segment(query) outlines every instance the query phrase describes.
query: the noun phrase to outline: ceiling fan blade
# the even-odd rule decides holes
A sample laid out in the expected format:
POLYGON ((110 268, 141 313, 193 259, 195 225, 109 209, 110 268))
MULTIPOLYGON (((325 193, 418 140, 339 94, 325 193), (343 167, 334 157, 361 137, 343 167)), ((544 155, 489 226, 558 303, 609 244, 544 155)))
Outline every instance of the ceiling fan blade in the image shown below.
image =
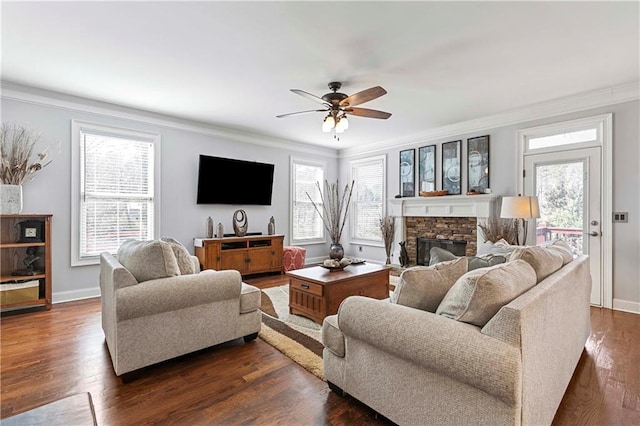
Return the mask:
POLYGON ((321 98, 309 93, 299 89, 290 89, 292 92, 311 100, 320 103, 324 105, 331 105, 321 98))
POLYGON ((392 114, 387 112, 376 110, 364 108, 346 108, 342 110, 347 114, 364 117, 371 118, 385 119, 389 118, 392 114))
POLYGON ((291 113, 281 114, 276 116, 277 118, 281 118, 293 115, 301 114, 305 113, 316 112, 325 112, 330 110, 328 109, 319 109, 317 110, 310 110, 295 112, 291 113))
POLYGON ((377 86, 362 91, 354 94, 342 100, 339 104, 341 106, 353 106, 361 104, 375 99, 386 94, 386 90, 379 86, 377 86))

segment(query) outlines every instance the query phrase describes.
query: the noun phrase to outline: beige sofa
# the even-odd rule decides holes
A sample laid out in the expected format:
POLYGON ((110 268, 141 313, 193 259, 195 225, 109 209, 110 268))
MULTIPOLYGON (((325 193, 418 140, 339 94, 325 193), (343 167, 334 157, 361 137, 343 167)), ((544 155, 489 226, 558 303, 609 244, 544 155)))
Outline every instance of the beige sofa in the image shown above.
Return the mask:
POLYGON ((206 270, 201 272, 197 258, 191 255, 179 243, 163 241, 131 241, 122 244, 116 257, 108 253, 101 253, 100 281, 102 305, 102 325, 116 375, 120 376, 125 373, 191 352, 242 337, 247 341, 255 339, 261 327, 260 302, 260 291, 255 287, 243 283, 239 272, 234 270, 220 271, 206 270))
MULTIPOLYGON (((450 261, 436 266, 411 268, 403 273, 395 296, 395 303, 403 297, 396 295, 398 289, 415 297, 417 287, 445 300, 453 290, 424 285, 426 280, 436 277, 457 282, 474 273, 476 284, 488 276, 513 273, 514 279, 503 284, 514 289, 533 279, 533 285, 508 303, 493 308, 496 312, 481 326, 472 323, 483 319, 478 307, 468 303, 455 315, 456 301, 418 299, 417 304, 438 306, 432 311, 356 296, 348 298, 341 305, 338 314, 325 318, 322 331, 325 376, 333 391, 350 395, 398 424, 417 425, 547 425, 551 423, 590 334, 590 297, 591 281, 587 256, 561 261, 558 271, 557 257, 551 262, 546 259, 519 253, 519 259, 480 270, 465 272, 457 278, 452 272, 461 261, 450 261)), ((464 297, 475 297, 468 287, 464 297)))

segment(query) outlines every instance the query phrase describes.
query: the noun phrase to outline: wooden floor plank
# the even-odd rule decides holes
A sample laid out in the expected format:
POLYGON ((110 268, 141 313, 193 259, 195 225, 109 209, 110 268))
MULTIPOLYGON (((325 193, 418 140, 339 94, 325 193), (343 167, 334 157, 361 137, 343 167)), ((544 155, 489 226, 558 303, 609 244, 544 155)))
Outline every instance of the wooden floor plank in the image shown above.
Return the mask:
MULTIPOLYGON (((0 321, 0 418, 5 418, 70 395, 91 392, 99 425, 152 424, 282 424, 379 425, 390 424, 367 407, 349 397, 343 398, 328 390, 327 385, 260 339, 246 344, 240 339, 143 369, 132 381, 125 383, 114 374, 102 331, 99 298, 54 305, 51 311, 38 311, 2 317, 0 321)), ((592 308, 592 333, 554 421, 554 425, 640 425, 640 315, 592 308)), ((251 283, 264 287, 282 285, 282 277, 252 278, 251 283)))

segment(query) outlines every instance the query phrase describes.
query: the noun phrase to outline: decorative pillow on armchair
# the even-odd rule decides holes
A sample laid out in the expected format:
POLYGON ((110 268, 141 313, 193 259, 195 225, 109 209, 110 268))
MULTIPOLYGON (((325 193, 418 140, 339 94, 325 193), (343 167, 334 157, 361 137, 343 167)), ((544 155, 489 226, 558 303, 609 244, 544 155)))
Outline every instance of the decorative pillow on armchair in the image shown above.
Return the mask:
POLYGON ((195 273, 192 261, 191 260, 191 256, 187 249, 178 241, 170 237, 162 237, 161 240, 167 242, 171 247, 174 253, 181 275, 186 275, 195 273))
POLYGON ((410 307, 432 312, 434 312, 447 292, 457 279, 467 272, 467 259, 463 257, 451 261, 443 262, 433 266, 417 266, 409 268, 402 272, 399 282, 390 299, 391 303, 395 303, 410 307))
POLYGON ((117 259, 136 279, 139 282, 180 275, 180 271, 174 254, 169 243, 163 241, 157 240, 142 241, 138 240, 126 240, 119 248, 117 254, 117 259))
POLYGON ((522 260, 515 260, 510 262, 486 268, 476 269, 465 274, 457 280, 448 292, 436 310, 436 314, 482 327, 498 312, 500 308, 537 284, 535 270, 526 262, 522 260))

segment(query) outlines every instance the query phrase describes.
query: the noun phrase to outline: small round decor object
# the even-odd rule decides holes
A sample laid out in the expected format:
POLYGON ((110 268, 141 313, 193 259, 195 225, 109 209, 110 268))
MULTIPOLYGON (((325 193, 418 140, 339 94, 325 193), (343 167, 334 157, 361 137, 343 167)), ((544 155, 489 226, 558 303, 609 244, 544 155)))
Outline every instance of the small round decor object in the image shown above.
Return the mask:
POLYGON ((355 258, 351 258, 350 260, 350 264, 352 265, 363 264, 365 263, 365 260, 363 259, 355 258))

